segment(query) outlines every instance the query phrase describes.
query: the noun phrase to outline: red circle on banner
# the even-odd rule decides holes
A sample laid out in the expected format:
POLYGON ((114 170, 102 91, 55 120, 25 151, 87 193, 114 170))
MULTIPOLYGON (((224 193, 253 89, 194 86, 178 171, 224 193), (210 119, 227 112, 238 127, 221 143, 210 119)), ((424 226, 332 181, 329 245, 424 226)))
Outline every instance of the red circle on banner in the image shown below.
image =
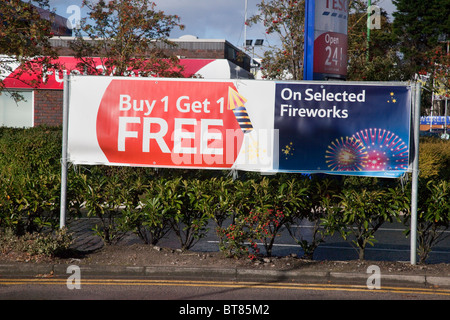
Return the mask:
POLYGON ((230 168, 236 159, 243 140, 243 134, 232 110, 228 109, 228 93, 229 87, 236 89, 232 83, 222 82, 147 80, 113 79, 106 89, 99 106, 96 125, 98 143, 110 163, 164 167, 193 167, 230 168))

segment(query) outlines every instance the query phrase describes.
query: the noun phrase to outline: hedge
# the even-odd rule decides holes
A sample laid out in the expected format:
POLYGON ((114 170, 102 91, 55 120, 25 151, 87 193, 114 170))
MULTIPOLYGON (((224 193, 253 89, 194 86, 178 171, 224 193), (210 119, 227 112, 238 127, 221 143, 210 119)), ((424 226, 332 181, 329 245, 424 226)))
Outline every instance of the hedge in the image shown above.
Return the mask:
MULTIPOLYGON (((283 174, 264 176, 253 173, 240 173, 237 179, 232 178, 229 171, 138 168, 97 166, 70 168, 68 183, 68 219, 76 219, 82 212, 101 221, 93 232, 101 236, 105 244, 114 245, 128 232, 134 232, 146 243, 155 244, 170 231, 175 233, 183 250, 188 250, 208 232, 208 228, 213 224, 219 239, 219 248, 226 256, 257 258, 271 255, 273 246, 281 231, 286 228, 308 258, 312 258, 315 249, 333 233, 338 232, 356 248, 360 259, 364 259, 364 249, 376 241, 376 231, 387 221, 403 221, 407 227, 410 210, 410 183, 402 184, 400 179, 391 179, 314 175, 310 176, 283 174), (307 237, 292 226, 306 220, 313 226, 311 237, 307 237), (263 242, 261 249, 257 242, 263 242)), ((59 224, 61 128, 49 127, 39 127, 28 129, 0 128, 0 231, 11 230, 18 236, 40 232, 44 229, 56 230, 59 224)), ((419 251, 422 263, 450 224, 450 191, 448 186, 450 178, 450 142, 426 139, 421 141, 419 216, 419 251)))

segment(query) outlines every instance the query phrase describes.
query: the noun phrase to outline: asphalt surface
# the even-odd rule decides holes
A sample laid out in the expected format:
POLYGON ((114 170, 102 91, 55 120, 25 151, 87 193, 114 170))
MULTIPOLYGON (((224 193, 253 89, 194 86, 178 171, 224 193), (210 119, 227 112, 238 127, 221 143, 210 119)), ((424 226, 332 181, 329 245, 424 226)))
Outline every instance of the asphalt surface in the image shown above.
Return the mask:
MULTIPOLYGON (((306 270, 258 270, 233 267, 234 268, 216 268, 169 266, 162 268, 158 266, 142 266, 80 265, 83 278, 95 277, 112 278, 120 278, 141 277, 159 279, 187 279, 243 281, 255 281, 266 282, 281 281, 319 283, 327 283, 366 284, 369 276, 366 272, 362 273, 336 271, 332 269, 316 271, 306 270)), ((23 277, 58 277, 67 278, 69 273, 67 269, 68 265, 59 264, 11 263, 2 263, 0 267, 0 278, 23 277)), ((450 274, 421 274, 395 273, 381 274, 381 280, 384 286, 396 286, 432 287, 446 289, 450 289, 450 274)), ((88 251, 98 249, 103 246, 102 240, 91 231, 93 221, 89 219, 81 219, 67 224, 69 229, 75 236, 74 247, 81 251, 88 251)), ((208 237, 197 246, 196 251, 216 250, 217 246, 213 237, 208 237)), ((392 260, 399 261, 406 253, 409 258, 408 250, 398 249, 400 256, 396 256, 396 248, 391 248, 392 244, 388 244, 386 251, 393 251, 395 256, 387 255, 392 260)), ((340 245, 340 240, 328 242, 324 249, 326 253, 328 247, 334 248, 333 252, 337 252, 336 246, 340 245)), ((400 237, 401 243, 392 240, 399 248, 403 248, 408 241, 400 237)), ((443 259, 448 259, 450 252, 445 245, 442 250, 443 259)), ((352 259, 353 256, 347 257, 348 251, 343 247, 341 260, 352 259)), ((283 254, 291 244, 285 243, 277 249, 283 254)), ((123 241, 130 243, 137 241, 135 236, 131 235, 123 241)), ((167 239, 165 243, 171 246, 173 239, 167 239)), ((325 255, 319 251, 319 255, 325 255)), ((381 248, 385 244, 381 243, 381 248)))

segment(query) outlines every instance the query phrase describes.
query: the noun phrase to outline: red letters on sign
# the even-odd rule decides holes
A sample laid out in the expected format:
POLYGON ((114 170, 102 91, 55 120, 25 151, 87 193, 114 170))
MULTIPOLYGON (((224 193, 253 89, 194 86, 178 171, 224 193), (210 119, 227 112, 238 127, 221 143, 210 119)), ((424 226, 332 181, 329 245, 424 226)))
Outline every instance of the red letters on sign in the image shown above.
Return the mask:
POLYGON ((327 0, 326 3, 326 8, 329 9, 346 12, 348 11, 348 0, 327 0))

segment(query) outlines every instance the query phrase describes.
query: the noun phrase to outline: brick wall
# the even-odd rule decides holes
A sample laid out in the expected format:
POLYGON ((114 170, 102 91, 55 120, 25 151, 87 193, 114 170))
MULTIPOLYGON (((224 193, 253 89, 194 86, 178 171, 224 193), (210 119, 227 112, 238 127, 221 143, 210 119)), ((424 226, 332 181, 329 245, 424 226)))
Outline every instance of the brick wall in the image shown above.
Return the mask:
POLYGON ((62 125, 63 107, 63 90, 35 90, 34 99, 34 125, 37 126, 41 125, 58 126, 62 125))

